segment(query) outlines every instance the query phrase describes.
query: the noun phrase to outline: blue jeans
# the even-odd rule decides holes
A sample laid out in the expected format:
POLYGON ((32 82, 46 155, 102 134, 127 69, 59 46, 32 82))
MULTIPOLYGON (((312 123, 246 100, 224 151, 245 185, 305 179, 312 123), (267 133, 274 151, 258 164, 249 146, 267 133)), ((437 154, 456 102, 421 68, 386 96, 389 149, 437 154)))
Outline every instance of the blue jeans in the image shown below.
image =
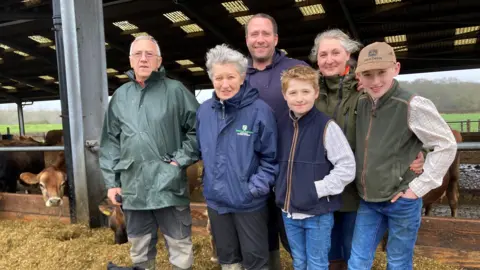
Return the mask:
POLYGON ((357 214, 357 211, 350 212, 334 212, 334 225, 332 230, 331 239, 331 248, 329 254, 329 261, 338 260, 344 260, 346 263, 349 260, 351 252, 353 235, 355 226, 355 222, 357 214))
POLYGON ((283 212, 283 217, 287 236, 290 246, 293 259, 293 265, 295 270, 328 270, 329 263, 328 258, 331 242, 331 232, 333 225, 333 213, 329 213, 299 220, 297 219, 287 218, 287 214, 283 212))
POLYGON ((357 216, 352 246, 352 253, 348 263, 348 270, 371 269, 375 254, 376 249, 388 228, 387 259, 387 270, 406 270, 413 269, 413 251, 421 221, 421 215, 422 199, 413 199, 399 198, 395 203, 387 202, 372 203, 361 200, 357 216))

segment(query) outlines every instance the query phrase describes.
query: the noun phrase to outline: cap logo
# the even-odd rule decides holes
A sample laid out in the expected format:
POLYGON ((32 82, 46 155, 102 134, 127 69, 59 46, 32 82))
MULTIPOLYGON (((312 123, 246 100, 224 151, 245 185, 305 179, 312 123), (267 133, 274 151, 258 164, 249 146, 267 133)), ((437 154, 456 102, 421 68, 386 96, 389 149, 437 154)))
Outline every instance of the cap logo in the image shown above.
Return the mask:
POLYGON ((377 55, 378 53, 377 49, 373 49, 368 52, 368 57, 373 57, 377 55))

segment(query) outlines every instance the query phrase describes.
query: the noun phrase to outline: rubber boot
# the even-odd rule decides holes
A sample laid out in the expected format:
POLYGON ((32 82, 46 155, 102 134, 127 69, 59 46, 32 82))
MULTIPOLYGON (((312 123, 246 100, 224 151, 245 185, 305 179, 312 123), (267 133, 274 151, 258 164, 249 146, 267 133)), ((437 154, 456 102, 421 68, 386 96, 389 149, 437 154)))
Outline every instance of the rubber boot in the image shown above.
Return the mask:
POLYGON ((276 251, 270 251, 269 256, 269 269, 272 270, 282 270, 281 266, 280 255, 280 251, 278 250, 274 250, 276 251))
POLYGON ((221 267, 222 270, 244 270, 241 264, 240 263, 236 263, 234 264, 222 264, 221 267))
POLYGON ((133 264, 135 265, 133 266, 144 268, 146 270, 155 270, 155 259, 153 259, 140 263, 133 264))

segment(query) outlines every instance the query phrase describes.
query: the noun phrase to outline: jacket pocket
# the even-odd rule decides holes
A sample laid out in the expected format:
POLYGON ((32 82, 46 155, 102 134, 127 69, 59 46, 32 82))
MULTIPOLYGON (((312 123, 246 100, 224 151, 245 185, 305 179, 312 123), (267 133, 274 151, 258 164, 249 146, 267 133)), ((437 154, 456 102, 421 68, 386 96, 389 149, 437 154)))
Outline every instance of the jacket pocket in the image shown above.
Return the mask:
POLYGON ((120 176, 120 181, 122 190, 122 194, 127 195, 136 193, 135 182, 136 184, 135 178, 136 178, 135 174, 135 170, 131 169, 132 165, 134 161, 133 159, 125 159, 121 160, 114 166, 113 171, 120 176))
POLYGON ((286 187, 286 183, 287 179, 286 178, 286 174, 288 166, 288 162, 286 161, 279 161, 279 174, 276 180, 275 184, 273 188, 275 195, 276 204, 282 207, 282 209, 285 202, 285 196, 287 188, 286 187))
POLYGON ((240 178, 231 178, 230 177, 231 181, 218 183, 219 185, 215 188, 215 192, 218 196, 217 200, 233 208, 240 209, 247 208, 249 204, 253 201, 253 197, 248 188, 248 183, 245 177, 240 178))
MULTIPOLYGON (((295 162, 291 182, 291 199, 290 204, 296 209, 303 211, 308 211, 314 208, 317 204, 319 200, 314 182, 315 180, 315 165, 311 163, 301 162, 295 162)), ((287 190, 288 188, 288 182, 287 184, 287 190)))
POLYGON ((182 181, 182 171, 180 167, 173 165, 160 161, 148 161, 143 164, 142 172, 143 180, 147 189, 153 188, 156 192, 163 191, 170 192, 176 195, 181 196, 186 195, 186 185, 185 181, 182 181))
POLYGON ((135 161, 132 159, 122 159, 115 165, 113 169, 115 172, 119 172, 123 171, 128 170, 133 163, 135 161))

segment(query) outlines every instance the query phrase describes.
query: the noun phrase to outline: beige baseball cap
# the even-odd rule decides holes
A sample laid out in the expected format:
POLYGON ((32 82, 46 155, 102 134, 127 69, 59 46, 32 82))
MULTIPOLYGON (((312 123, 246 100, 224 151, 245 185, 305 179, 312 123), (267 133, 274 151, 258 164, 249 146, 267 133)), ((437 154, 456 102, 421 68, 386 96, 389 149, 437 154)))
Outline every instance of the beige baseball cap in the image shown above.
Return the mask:
POLYGON ((376 42, 371 44, 370 44, 362 49, 359 54, 357 65, 355 72, 358 73, 369 70, 380 69, 386 69, 393 66, 396 62, 396 58, 395 53, 392 47, 388 44, 384 42, 376 42))

